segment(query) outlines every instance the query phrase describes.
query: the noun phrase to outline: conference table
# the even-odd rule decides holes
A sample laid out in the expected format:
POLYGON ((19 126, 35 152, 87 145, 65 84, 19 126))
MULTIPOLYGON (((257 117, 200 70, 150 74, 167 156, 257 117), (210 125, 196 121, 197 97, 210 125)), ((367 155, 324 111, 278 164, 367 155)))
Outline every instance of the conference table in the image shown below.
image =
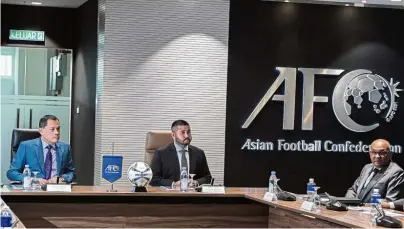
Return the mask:
MULTIPOLYGON (((158 187, 149 187, 147 192, 131 192, 129 187, 114 187, 118 192, 107 192, 108 186, 72 186, 72 192, 25 192, 21 190, 12 190, 1 193, 1 197, 26 228, 104 228, 109 227, 120 228, 129 227, 133 228, 150 227, 184 227, 188 228, 199 227, 244 228, 268 228, 299 227, 311 228, 315 227, 328 228, 367 228, 372 227, 369 221, 369 215, 356 211, 348 211, 342 212, 326 210, 323 206, 319 213, 308 211, 301 209, 302 200, 270 202, 263 199, 266 189, 262 188, 226 188, 224 194, 192 192, 182 192, 174 190, 162 190, 158 187)), ((404 218, 399 218, 404 222, 404 218)))

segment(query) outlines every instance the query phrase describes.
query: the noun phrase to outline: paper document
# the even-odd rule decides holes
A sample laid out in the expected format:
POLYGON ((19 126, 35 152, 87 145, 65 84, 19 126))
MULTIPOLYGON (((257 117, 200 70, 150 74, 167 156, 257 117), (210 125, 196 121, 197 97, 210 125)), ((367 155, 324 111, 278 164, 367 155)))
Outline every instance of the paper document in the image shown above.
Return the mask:
POLYGON ((167 186, 160 186, 160 190, 163 191, 175 191, 176 189, 171 188, 173 187, 167 186))

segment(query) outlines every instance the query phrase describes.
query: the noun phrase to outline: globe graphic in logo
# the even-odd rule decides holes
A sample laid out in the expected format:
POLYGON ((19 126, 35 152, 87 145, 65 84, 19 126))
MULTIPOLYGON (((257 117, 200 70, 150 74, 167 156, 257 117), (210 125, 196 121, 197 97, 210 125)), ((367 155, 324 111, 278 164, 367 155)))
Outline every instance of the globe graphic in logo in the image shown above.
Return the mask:
POLYGON ((357 123, 363 125, 368 125, 376 122, 381 119, 385 119, 386 121, 390 121, 388 117, 391 113, 395 104, 395 95, 398 96, 396 92, 396 87, 398 83, 394 85, 392 79, 390 83, 382 77, 376 74, 363 73, 355 76, 348 84, 345 89, 343 99, 344 97, 344 106, 346 114, 357 123))
POLYGON ((144 187, 148 185, 152 178, 153 174, 151 169, 149 165, 143 162, 134 162, 129 168, 127 174, 128 179, 130 183, 136 187, 144 187))

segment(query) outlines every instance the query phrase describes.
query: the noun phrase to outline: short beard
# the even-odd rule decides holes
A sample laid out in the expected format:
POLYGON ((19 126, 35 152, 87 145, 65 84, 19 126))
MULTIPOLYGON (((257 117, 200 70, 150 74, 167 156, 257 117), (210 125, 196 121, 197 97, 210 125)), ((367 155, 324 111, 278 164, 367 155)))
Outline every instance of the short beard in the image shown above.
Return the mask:
POLYGON ((184 148, 188 145, 190 144, 190 140, 188 137, 189 142, 185 144, 180 142, 180 141, 176 136, 175 138, 175 142, 181 146, 183 148, 184 148))

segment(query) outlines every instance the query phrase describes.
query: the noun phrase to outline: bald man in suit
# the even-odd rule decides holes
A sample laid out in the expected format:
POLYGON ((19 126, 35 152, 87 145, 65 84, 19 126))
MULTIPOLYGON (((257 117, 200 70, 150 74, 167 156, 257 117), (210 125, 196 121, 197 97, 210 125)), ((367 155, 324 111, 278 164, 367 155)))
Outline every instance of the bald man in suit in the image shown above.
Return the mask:
POLYGON ((404 198, 404 172, 401 167, 392 161, 392 153, 390 150, 390 146, 389 142, 383 139, 378 139, 371 143, 371 147, 369 153, 370 159, 372 163, 365 165, 361 172, 360 176, 356 180, 352 186, 346 193, 346 197, 351 198, 358 198, 364 203, 369 203, 374 189, 378 189, 382 199, 386 199, 386 201, 391 202, 404 198))

